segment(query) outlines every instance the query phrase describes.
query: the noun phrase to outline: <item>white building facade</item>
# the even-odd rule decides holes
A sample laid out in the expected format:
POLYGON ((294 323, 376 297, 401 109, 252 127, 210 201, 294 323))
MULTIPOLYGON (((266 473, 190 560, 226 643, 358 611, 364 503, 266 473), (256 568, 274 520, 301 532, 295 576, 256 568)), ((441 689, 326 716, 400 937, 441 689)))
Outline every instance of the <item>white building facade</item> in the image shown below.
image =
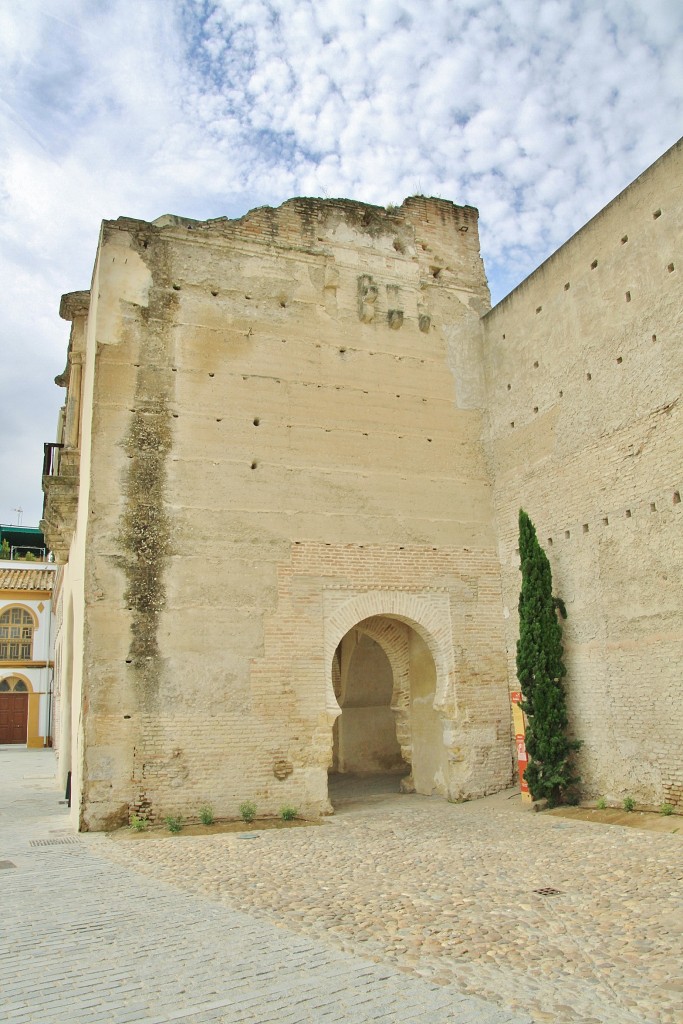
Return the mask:
POLYGON ((0 743, 40 748, 51 745, 53 712, 54 636, 52 596, 56 565, 48 563, 27 563, 1 560, 0 565, 0 743))

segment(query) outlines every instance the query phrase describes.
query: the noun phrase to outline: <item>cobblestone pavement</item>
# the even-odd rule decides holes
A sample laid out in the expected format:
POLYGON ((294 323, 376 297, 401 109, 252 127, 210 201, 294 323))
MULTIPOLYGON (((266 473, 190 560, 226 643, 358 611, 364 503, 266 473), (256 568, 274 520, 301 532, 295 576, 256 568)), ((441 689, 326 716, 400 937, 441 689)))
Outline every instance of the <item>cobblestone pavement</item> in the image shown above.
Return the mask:
POLYGON ((680 1024, 683 1020, 683 837, 531 814, 509 793, 458 806, 426 797, 374 794, 369 790, 363 802, 338 797, 337 814, 318 827, 262 832, 247 843, 234 834, 131 839, 121 834, 95 840, 97 853, 227 907, 236 908, 343 951, 365 955, 453 990, 476 994, 511 1011, 530 1014, 534 1020, 587 1024, 680 1024))
MULTIPOLYGON (((309 934, 275 908, 267 915, 234 909, 235 901, 180 890, 169 883, 192 852, 181 837, 166 847, 157 866, 154 843, 129 844, 99 836, 76 836, 70 831, 66 809, 58 806, 52 752, 0 748, 0 1019, 3 1024, 171 1024, 239 1024, 336 1024, 528 1024, 528 1017, 463 994, 453 985, 440 985, 390 964, 341 950, 323 933, 309 934), (117 864, 102 854, 114 853, 117 864)), ((210 853, 219 865, 227 859, 236 868, 232 845, 266 852, 260 841, 244 842, 233 836, 219 836, 210 853)), ((270 852, 289 861, 288 842, 298 831, 334 841, 334 829, 294 829, 280 834, 286 842, 270 852)), ((188 888, 197 888, 195 867, 201 875, 206 840, 199 838, 188 888)), ((269 889, 278 886, 270 874, 269 889)), ((252 886, 251 870, 244 884, 252 886)))

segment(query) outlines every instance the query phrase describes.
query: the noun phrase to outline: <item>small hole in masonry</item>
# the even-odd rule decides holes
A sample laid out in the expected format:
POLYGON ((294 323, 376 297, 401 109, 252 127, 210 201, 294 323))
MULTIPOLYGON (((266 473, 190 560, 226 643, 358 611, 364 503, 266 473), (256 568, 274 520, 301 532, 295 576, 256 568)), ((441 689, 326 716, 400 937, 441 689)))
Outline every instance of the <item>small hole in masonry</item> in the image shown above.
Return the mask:
POLYGON ((681 500, 680 493, 679 491, 674 491, 673 496, 673 503, 674 505, 679 504, 681 500))
POLYGON ((625 300, 626 302, 630 302, 631 300, 631 295, 630 291, 627 291, 625 294, 625 300))
POLYGON ((534 414, 537 414, 539 410, 539 407, 534 407, 533 412, 534 410, 534 414))
POLYGON ((511 385, 509 382, 507 385, 507 390, 510 391, 511 389, 511 385))
POLYGON ((255 426, 259 426, 260 424, 260 419, 259 417, 255 417, 253 420, 253 425, 255 426))
POLYGON ((566 282, 564 286, 564 290, 567 291, 570 289, 570 283, 568 282, 566 282))
POLYGON ((625 512, 625 516, 626 518, 630 518, 632 517, 632 513, 630 509, 626 509, 625 512))
POLYGON ((657 336, 658 335, 654 334, 652 336, 652 341, 654 344, 657 340, 657 336))
POLYGON ((548 537, 547 540, 548 545, 551 546, 553 545, 553 539, 552 537, 548 537))
POLYGON ((539 363, 538 360, 535 360, 533 366, 534 364, 534 368, 538 368, 539 367, 539 363))
POLYGON ((538 306, 535 311, 536 313, 537 314, 541 312, 542 310, 542 306, 538 306))
POLYGON ((583 524, 583 533, 588 533, 589 531, 589 524, 583 524))
POLYGON ((258 465, 257 461, 252 461, 250 468, 253 470, 255 470, 256 469, 258 465))
POLYGON ((598 261, 596 260, 594 260, 591 264, 591 269, 596 269, 598 265, 598 261))
POLYGON ((628 242, 628 235, 624 235, 621 239, 621 244, 624 244, 628 242))
POLYGON ((655 512, 657 511, 655 502, 651 502, 650 505, 650 511, 654 513, 655 512))
POLYGON ((617 364, 622 364, 623 360, 623 359, 620 355, 616 360, 617 364))
POLYGON ((211 294, 213 297, 217 297, 218 295, 218 291, 216 290, 211 290, 211 294))
POLYGON ((658 209, 653 212, 653 219, 658 219, 661 215, 662 212, 661 209, 658 209))
POLYGON ((673 263, 669 263, 667 269, 669 273, 672 273, 674 271, 675 267, 673 263))
POLYGON ((603 520, 603 525, 608 526, 609 524, 609 519, 608 517, 604 517, 603 520))
POLYGON ((564 533, 565 539, 570 539, 570 532, 569 530, 565 530, 565 535, 564 533))
POLYGON ((515 424, 515 422, 513 421, 510 422, 510 427, 513 428, 514 428, 515 424))
POLYGON ((586 379, 587 381, 591 381, 592 380, 592 376, 590 372, 587 372, 586 375, 586 379))

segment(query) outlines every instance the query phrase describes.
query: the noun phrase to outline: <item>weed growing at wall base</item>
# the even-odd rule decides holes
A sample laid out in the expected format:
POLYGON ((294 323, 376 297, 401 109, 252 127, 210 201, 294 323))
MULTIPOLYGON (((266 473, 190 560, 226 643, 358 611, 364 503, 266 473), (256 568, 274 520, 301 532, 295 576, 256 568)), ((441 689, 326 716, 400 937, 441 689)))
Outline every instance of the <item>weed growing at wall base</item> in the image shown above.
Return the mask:
POLYGON ((164 818, 164 822, 171 833, 179 833, 183 827, 182 817, 169 815, 164 818))
POLYGON ((628 796, 623 800, 623 807, 625 811, 630 812, 634 811, 635 805, 635 801, 632 797, 628 796))
POLYGON ((290 806, 285 806, 281 808, 280 813, 281 818, 286 821, 294 820, 297 816, 297 809, 290 806))
POLYGON ((130 818, 130 827, 133 831, 140 832, 145 831, 148 827, 148 822, 145 817, 132 814, 130 818))
POLYGON ((199 816, 201 823, 207 826, 213 824, 215 819, 214 813, 212 809, 209 805, 203 805, 199 810, 199 816))
POLYGON ((239 805, 239 810, 240 816, 245 823, 250 823, 255 819, 257 810, 256 804, 252 801, 248 800, 239 805))

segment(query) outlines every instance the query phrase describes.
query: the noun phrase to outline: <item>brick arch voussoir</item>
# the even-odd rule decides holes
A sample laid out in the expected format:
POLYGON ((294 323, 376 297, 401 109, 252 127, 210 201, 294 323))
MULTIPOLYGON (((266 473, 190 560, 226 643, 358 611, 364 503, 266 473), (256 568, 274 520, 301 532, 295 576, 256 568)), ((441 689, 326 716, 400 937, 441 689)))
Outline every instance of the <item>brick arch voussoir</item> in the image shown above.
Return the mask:
POLYGON ((375 617, 391 617, 407 624, 419 634, 426 644, 434 660, 437 673, 437 697, 446 697, 438 691, 454 678, 454 658, 449 595, 439 593, 424 595, 400 591, 367 591, 349 599, 333 611, 327 620, 325 634, 325 663, 330 666, 336 649, 343 636, 361 621, 375 617))
MULTIPOLYGON (((337 646, 347 632, 364 620, 378 617, 395 619, 413 628, 424 641, 434 659, 437 682, 434 708, 442 713, 456 706, 455 695, 456 677, 449 595, 445 592, 416 593, 403 591, 378 590, 363 592, 347 599, 327 616, 325 624, 325 664, 330 667, 337 646)), ((330 668, 327 701, 328 712, 334 719, 341 711, 332 692, 330 668)))

